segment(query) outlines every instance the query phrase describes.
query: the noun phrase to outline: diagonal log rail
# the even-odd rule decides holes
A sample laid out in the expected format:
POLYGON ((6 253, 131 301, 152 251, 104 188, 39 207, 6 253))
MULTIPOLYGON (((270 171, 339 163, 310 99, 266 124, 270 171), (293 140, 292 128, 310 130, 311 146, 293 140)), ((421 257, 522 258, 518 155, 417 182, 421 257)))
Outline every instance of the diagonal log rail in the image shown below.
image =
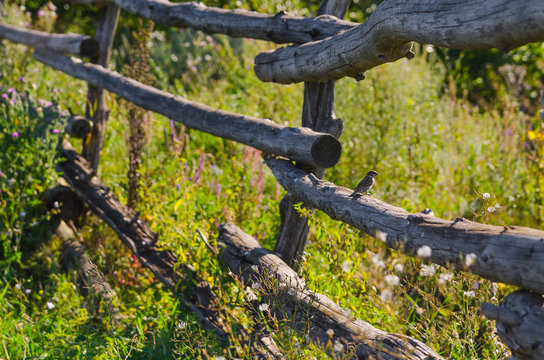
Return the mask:
POLYGON ((275 15, 270 15, 256 12, 241 10, 230 10, 206 6, 200 2, 191 2, 177 3, 161 0, 112 0, 108 1, 98 0, 69 0, 73 3, 96 6, 102 6, 112 3, 118 5, 126 11, 135 15, 152 20, 156 23, 162 25, 196 29, 209 33, 217 33, 226 34, 233 37, 251 38, 270 41, 277 43, 304 43, 325 38, 355 27, 357 23, 340 20, 332 16, 324 15, 313 18, 307 18, 288 15, 282 12, 275 15))
MULTIPOLYGON (((121 203, 112 193, 96 176, 90 165, 82 156, 78 154, 68 142, 64 140, 61 153, 64 160, 55 166, 80 197, 86 202, 90 209, 115 231, 119 238, 132 252, 169 290, 178 295, 180 290, 184 289, 181 299, 196 316, 203 327, 214 330, 219 336, 228 336, 222 326, 221 311, 217 309, 218 299, 207 282, 198 276, 193 268, 186 264, 177 264, 177 259, 171 251, 159 250, 156 244, 158 237, 134 210, 121 203), (180 277, 179 271, 183 273, 180 277)), ((281 354, 270 337, 259 334, 259 344, 254 343, 251 339, 252 334, 240 329, 248 343, 241 342, 259 359, 282 359, 281 354)))
POLYGON ((34 47, 46 47, 52 50, 63 53, 69 53, 89 57, 93 57, 99 52, 99 45, 97 41, 89 36, 77 34, 55 34, 27 29, 6 24, 0 22, 0 38, 4 38, 10 41, 27 45, 34 47))
POLYGON ((498 48, 506 51, 531 42, 544 41, 544 3, 540 0, 526 0, 522 1, 500 0, 477 1, 473 0, 417 0, 413 1, 397 0, 384 0, 365 22, 353 29, 324 40, 270 51, 259 54, 255 59, 255 73, 261 81, 288 83, 306 81, 318 81, 324 79, 338 79, 346 76, 361 77, 362 72, 387 62, 392 62, 404 57, 412 58, 414 55, 410 50, 410 42, 413 41, 451 48, 471 50, 480 49, 498 48))
POLYGON ((78 59, 70 58, 46 49, 36 48, 33 56, 39 61, 56 69, 112 92, 129 101, 143 108, 164 115, 189 127, 217 136, 245 144, 269 153, 280 155, 298 161, 322 167, 330 167, 336 164, 341 154, 341 145, 335 137, 329 134, 319 133, 307 128, 296 128, 283 126, 272 121, 229 112, 209 107, 154 88, 143 84, 97 65, 85 63, 78 59))
POLYGON ((428 260, 437 264, 471 272, 492 281, 507 283, 544 294, 544 231, 522 227, 485 225, 461 218, 451 221, 420 213, 412 214, 401 208, 393 206, 370 196, 351 197, 352 190, 318 179, 314 176, 296 168, 290 161, 270 157, 266 162, 273 172, 279 183, 288 191, 292 193, 308 206, 321 210, 334 219, 347 223, 372 236, 377 236, 377 232, 384 233, 379 236, 390 247, 414 255, 422 246, 428 246, 432 249, 428 260), (477 260, 471 265, 474 255, 477 260))
POLYGON ((340 347, 351 352, 347 358, 391 360, 395 359, 430 360, 444 359, 420 341, 403 335, 389 334, 374 327, 361 319, 355 318, 343 310, 327 296, 309 290, 303 279, 274 253, 260 246, 256 240, 233 224, 220 224, 218 242, 225 244, 221 247, 221 259, 231 271, 238 275, 247 283, 252 284, 258 281, 263 299, 270 308, 271 316, 298 330, 304 336, 308 335, 311 341, 323 345, 334 343, 336 349, 340 347))

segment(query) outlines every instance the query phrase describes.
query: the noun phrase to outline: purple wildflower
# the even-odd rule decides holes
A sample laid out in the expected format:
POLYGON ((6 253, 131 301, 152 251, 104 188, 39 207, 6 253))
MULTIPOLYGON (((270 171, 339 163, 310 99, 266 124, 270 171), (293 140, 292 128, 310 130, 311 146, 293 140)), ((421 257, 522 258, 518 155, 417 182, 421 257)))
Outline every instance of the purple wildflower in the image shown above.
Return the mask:
POLYGON ((200 177, 202 174, 203 170, 204 156, 204 152, 201 152, 199 159, 199 164, 194 177, 194 182, 197 184, 199 184, 200 177))
POLYGON ((19 79, 20 82, 24 82, 25 80, 24 76, 21 76, 19 79))
POLYGON ((2 99, 7 99, 8 98, 8 94, 6 93, 4 93, 1 95, 2 99))
POLYGON ((55 94, 59 93, 58 92, 58 91, 55 87, 53 90, 54 95, 55 94))
POLYGON ((34 73, 38 73, 39 69, 38 71, 38 68, 34 68, 33 71, 34 73))
POLYGON ((54 134, 59 134, 60 132, 60 130, 58 129, 53 129, 52 132, 54 134))
POLYGON ((39 17, 43 17, 45 14, 46 13, 42 10, 38 10, 37 14, 39 17))
POLYGON ((10 135, 14 138, 18 138, 19 134, 18 132, 14 132, 10 135))
POLYGON ((218 199, 220 199, 221 195, 221 185, 219 182, 216 186, 215 191, 218 199))
POLYGON ((31 27, 30 26, 30 22, 29 24, 28 22, 23 25, 27 28, 31 27))
POLYGON ((12 94, 16 92, 15 88, 11 87, 13 88, 9 88, 7 92, 9 93, 7 94, 12 94))

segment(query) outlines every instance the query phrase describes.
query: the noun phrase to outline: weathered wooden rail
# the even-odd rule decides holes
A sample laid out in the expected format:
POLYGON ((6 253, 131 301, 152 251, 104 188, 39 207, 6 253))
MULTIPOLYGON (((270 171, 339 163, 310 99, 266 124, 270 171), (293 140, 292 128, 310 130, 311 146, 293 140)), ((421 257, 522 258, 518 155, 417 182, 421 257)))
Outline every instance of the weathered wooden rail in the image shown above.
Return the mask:
MULTIPOLYGON (((227 245, 221 251, 222 261, 243 281, 252 282, 265 276, 277 286, 266 290, 286 288, 283 306, 271 306, 275 317, 293 320, 293 326, 318 343, 325 343, 329 337, 352 349, 357 358, 412 359, 441 359, 438 355, 414 339, 382 332, 361 320, 351 318, 329 299, 311 291, 289 266, 296 266, 296 258, 304 251, 308 223, 293 210, 293 204, 302 200, 306 207, 323 211, 332 218, 352 225, 370 235, 380 238, 386 245, 412 255, 425 245, 431 249, 428 261, 477 274, 488 279, 515 285, 538 293, 517 292, 509 295, 499 307, 487 304, 480 309, 489 318, 497 321, 499 333, 512 350, 513 359, 541 359, 543 352, 544 316, 542 312, 542 294, 544 290, 544 231, 510 226, 501 227, 479 224, 461 218, 451 221, 420 213, 413 214, 368 196, 350 197, 352 191, 320 179, 326 167, 334 166, 340 157, 341 147, 338 141, 343 125, 334 115, 334 80, 346 76, 362 79, 364 71, 387 62, 414 57, 410 42, 415 41, 454 48, 473 49, 496 47, 506 50, 531 42, 544 40, 544 4, 541 0, 507 1, 385 0, 363 24, 354 24, 326 14, 342 17, 349 5, 349 0, 323 0, 316 18, 302 18, 281 13, 273 15, 208 7, 198 3, 173 3, 163 0, 72 0, 79 3, 101 7, 96 41, 82 35, 48 34, 0 24, 0 37, 36 47, 34 55, 37 60, 89 83, 88 104, 95 104, 91 136, 83 152, 90 164, 66 144, 62 154, 67 160, 58 165, 65 177, 93 211, 114 229, 120 238, 171 291, 178 292, 180 282, 192 291, 183 295, 187 305, 206 327, 223 334, 225 330, 217 320, 221 315, 210 305, 217 299, 209 286, 187 265, 181 265, 183 276, 173 271, 176 258, 171 252, 157 250, 155 235, 133 210, 121 204, 95 176, 108 112, 102 91, 107 90, 146 109, 165 115, 189 127, 255 147, 265 152, 297 161, 297 168, 289 161, 268 155, 266 162, 289 195, 282 203, 282 224, 276 248, 282 259, 260 246, 253 238, 231 225, 221 225, 219 240, 227 245), (214 109, 144 85, 107 69, 120 8, 163 25, 193 28, 207 32, 286 43, 300 44, 260 54, 255 60, 255 71, 260 80, 284 83, 306 81, 302 128, 289 128, 270 121, 214 109), (91 64, 63 56, 67 52, 91 57, 91 64)), ((260 357, 282 358, 269 333, 258 330, 256 345, 250 345, 260 357)))

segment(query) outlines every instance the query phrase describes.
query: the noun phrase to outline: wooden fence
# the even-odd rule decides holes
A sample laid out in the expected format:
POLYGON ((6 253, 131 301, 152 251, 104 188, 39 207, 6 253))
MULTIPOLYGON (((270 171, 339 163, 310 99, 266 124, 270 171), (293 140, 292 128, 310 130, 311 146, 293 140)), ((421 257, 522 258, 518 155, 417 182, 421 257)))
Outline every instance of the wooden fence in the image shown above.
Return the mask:
MULTIPOLYGON (((221 224, 219 240, 226 245, 217 254, 233 272, 249 283, 265 274, 279 286, 269 290, 283 289, 283 306, 271 306, 277 318, 298 318, 308 326, 302 330, 313 341, 324 344, 331 339, 353 349, 356 357, 362 359, 443 359, 438 354, 417 340, 380 331, 361 319, 354 319, 326 296, 312 292, 293 269, 304 250, 309 225, 293 206, 301 201, 309 208, 323 211, 332 218, 349 224, 372 236, 380 238, 388 246, 413 256, 425 245, 431 249, 428 261, 472 272, 484 278, 518 286, 523 289, 508 295, 499 307, 485 303, 480 309, 489 319, 496 320, 500 336, 512 351, 512 359, 544 359, 544 231, 520 227, 483 225, 459 217, 453 221, 422 213, 413 214, 371 197, 349 197, 352 191, 321 179, 325 169, 335 165, 340 158, 342 122, 334 116, 334 80, 347 76, 362 80, 366 70, 384 63, 414 56, 411 47, 413 41, 454 48, 469 49, 498 48, 507 50, 531 42, 544 41, 544 3, 540 0, 512 1, 508 0, 472 1, 419 0, 415 1, 385 0, 363 24, 342 21, 350 0, 322 0, 317 17, 305 18, 283 14, 267 15, 254 12, 206 7, 200 3, 171 3, 165 0, 71 0, 76 3, 100 7, 98 26, 95 39, 82 35, 51 34, 0 24, 0 37, 35 47, 34 56, 36 60, 89 83, 88 103, 95 106, 86 115, 93 114, 92 121, 75 115, 70 118, 69 132, 80 137, 91 131, 90 140, 79 155, 65 140, 62 154, 65 160, 57 165, 65 179, 90 208, 108 224, 140 260, 173 292, 179 292, 183 283, 182 298, 204 326, 221 334, 225 331, 218 320, 221 314, 210 306, 216 296, 208 285, 189 265, 180 264, 175 272, 176 256, 156 248, 157 236, 135 212, 120 202, 96 176, 104 128, 109 112, 104 101, 104 89, 144 108, 167 116, 191 128, 255 147, 267 154, 266 161, 278 181, 289 193, 280 203, 281 223, 274 254, 263 248, 250 236, 234 225, 221 224), (248 37, 276 42, 298 44, 259 54, 255 60, 255 73, 261 80, 285 83, 305 81, 302 127, 285 127, 273 121, 215 109, 145 85, 107 69, 121 7, 128 12, 163 25, 192 28, 210 33, 221 33, 236 37, 248 37), (63 52, 90 57, 90 62, 68 57, 63 52)), ((257 328, 255 334, 247 334, 248 346, 260 358, 283 358, 267 329, 257 328)), ((248 293, 248 308, 255 313, 257 307, 248 293)))

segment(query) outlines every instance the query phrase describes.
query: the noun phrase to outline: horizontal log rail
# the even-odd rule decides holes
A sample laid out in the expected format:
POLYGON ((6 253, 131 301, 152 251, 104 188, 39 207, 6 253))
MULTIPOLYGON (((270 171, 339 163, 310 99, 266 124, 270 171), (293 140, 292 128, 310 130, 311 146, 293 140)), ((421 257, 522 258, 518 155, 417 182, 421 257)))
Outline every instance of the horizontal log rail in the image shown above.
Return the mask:
POLYGON ((336 344, 335 349, 342 349, 359 359, 379 359, 383 360, 404 359, 438 360, 443 358, 419 341, 403 335, 389 334, 375 328, 367 322, 352 316, 326 296, 309 290, 303 279, 274 253, 260 246, 256 240, 234 225, 228 224, 220 224, 218 241, 226 245, 221 247, 221 259, 233 273, 240 276, 246 284, 252 285, 257 282, 262 296, 262 301, 269 306, 272 317, 277 319, 296 329, 304 336, 308 335, 311 341, 324 345, 331 343, 336 344))
MULTIPOLYGON (((177 259, 171 251, 159 250, 156 244, 158 237, 134 210, 121 203, 109 189, 95 175, 88 162, 72 148, 70 144, 65 140, 62 146, 61 155, 64 161, 57 164, 56 168, 95 214, 99 217, 115 231, 121 241, 126 245, 145 267, 152 271, 155 276, 171 291, 176 295, 180 295, 185 304, 196 316, 203 327, 214 330, 219 336, 227 336, 222 324, 221 319, 224 315, 217 309, 218 299, 208 283, 197 275, 195 271, 190 265, 177 263, 177 259)), ((252 341, 252 334, 247 333, 242 329, 243 337, 248 342, 241 344, 252 350, 253 355, 260 359, 277 359, 282 358, 270 337, 258 335, 260 341, 258 344, 252 341)))
POLYGON ((34 47, 45 47, 58 52, 65 53, 69 53, 89 57, 93 57, 98 53, 99 47, 98 42, 89 36, 76 34, 55 34, 22 28, 2 23, 0 23, 0 37, 13 42, 25 44, 34 47))
POLYGON ((387 246, 403 251, 410 255, 415 255, 419 249, 427 245, 430 249, 429 261, 444 266, 469 271, 489 280, 518 286, 544 294, 544 231, 522 227, 489 225, 477 223, 461 218, 447 220, 421 213, 412 214, 401 208, 393 206, 367 195, 351 197, 353 190, 338 186, 330 182, 318 179, 313 175, 296 168, 290 161, 270 157, 266 162, 281 185, 308 206, 323 211, 333 219, 341 221, 351 225, 371 236, 381 238, 387 246))
POLYGON ((108 1, 98 0, 70 0, 70 2, 94 6, 103 6, 109 3, 114 3, 126 11, 135 15, 152 20, 157 24, 201 30, 207 33, 220 33, 235 37, 251 38, 270 41, 277 43, 303 43, 326 38, 357 26, 359 24, 341 20, 333 16, 326 15, 313 18, 307 18, 288 15, 282 12, 272 15, 242 10, 230 10, 213 7, 208 7, 199 2, 174 3, 162 0, 112 0, 108 1))
POLYGON ((522 1, 500 0, 479 1, 469 0, 418 0, 414 1, 394 0, 384 0, 365 22, 353 29, 325 40, 270 51, 259 54, 255 59, 255 73, 261 81, 288 83, 306 81, 317 81, 325 79, 338 79, 346 76, 361 77, 363 72, 386 62, 392 62, 404 57, 412 58, 415 54, 410 51, 410 41, 458 49, 481 49, 498 48, 506 51, 528 43, 544 41, 544 3, 540 0, 526 0, 522 1))
POLYGON ((166 116, 187 126, 213 135, 232 140, 251 146, 266 152, 283 156, 301 162, 326 168, 335 165, 341 156, 341 145, 335 137, 329 134, 319 133, 307 128, 296 128, 283 126, 272 121, 229 112, 209 107, 157 89, 143 84, 97 65, 85 63, 78 59, 70 58, 46 49, 36 48, 33 56, 39 61, 56 69, 112 92, 127 100, 132 102, 141 107, 166 116))

